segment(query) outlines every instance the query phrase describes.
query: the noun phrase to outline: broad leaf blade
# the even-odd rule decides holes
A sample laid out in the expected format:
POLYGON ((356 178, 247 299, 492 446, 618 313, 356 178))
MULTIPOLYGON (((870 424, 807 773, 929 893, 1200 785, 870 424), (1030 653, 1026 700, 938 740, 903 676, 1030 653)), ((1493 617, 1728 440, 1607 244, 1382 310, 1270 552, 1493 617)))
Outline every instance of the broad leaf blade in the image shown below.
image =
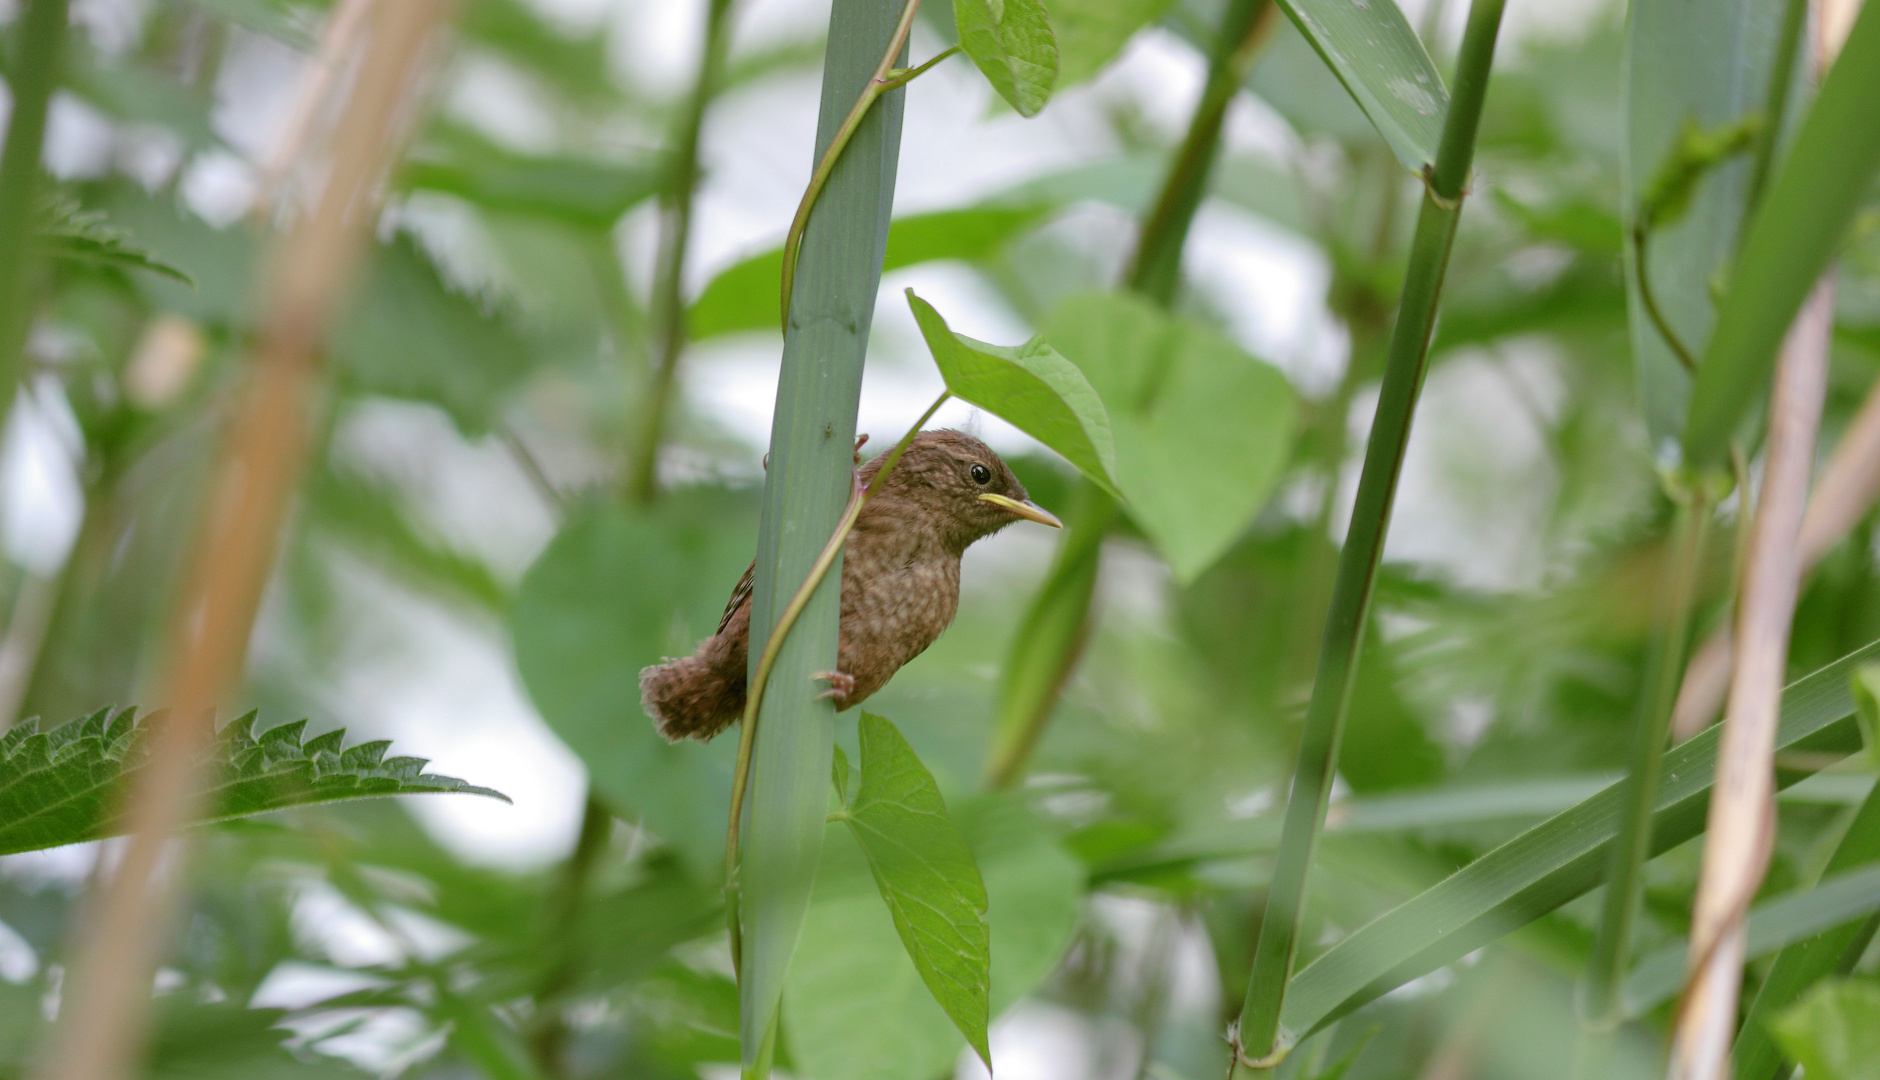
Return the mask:
POLYGON ((1875 122, 1874 103, 1880 100, 1880 5, 1865 5, 1742 242, 1730 286, 1698 370, 1683 442, 1688 461, 1698 466, 1722 464, 1732 434, 1769 381, 1778 347, 1807 293, 1834 256, 1880 168, 1880 123, 1875 122))
MULTIPOLYGON (((106 709, 45 732, 34 719, 12 728, 0 742, 0 855, 43 849, 122 833, 124 824, 117 814, 120 792, 147 765, 149 721, 140 721, 132 708, 113 713, 106 709)), ((509 800, 498 792, 423 771, 424 758, 384 757, 388 742, 366 743, 342 751, 343 729, 302 742, 305 720, 254 735, 252 713, 225 727, 211 751, 216 778, 206 790, 204 821, 225 820, 293 806, 400 794, 458 792, 509 800)))
POLYGON ((859 728, 862 759, 860 788, 846 818, 865 855, 905 948, 927 988, 989 1068, 990 941, 987 891, 971 851, 949 817, 934 779, 891 722, 863 712, 859 728))
POLYGON ((952 332, 938 312, 908 289, 908 301, 949 390, 956 397, 994 413, 1056 451, 1106 491, 1116 495, 1116 460, 1110 419, 1102 401, 1078 368, 1037 338, 1019 347, 994 346, 952 332))
POLYGON ((997 91, 1021 116, 1032 117, 1044 107, 1058 78, 1058 46, 1042 0, 953 0, 960 45, 997 91))
POLYGON ((1346 0, 1280 0, 1283 8, 1351 95, 1404 166, 1417 173, 1434 163, 1449 100, 1447 89, 1423 45, 1393 0, 1370 0, 1367 4, 1346 0))
MULTIPOLYGON (((1302 970, 1289 988, 1282 1024, 1298 1038, 1420 975, 1451 962, 1599 885, 1607 866, 1607 849, 1622 816, 1621 780, 1587 800, 1535 826, 1351 934, 1302 970)), ((1778 748, 1802 747, 1828 755, 1841 755, 1860 749, 1847 680, 1854 669, 1880 655, 1877 641, 1794 683, 1784 691, 1778 748)), ((1653 852, 1662 852, 1702 832, 1720 732, 1714 727, 1667 752, 1663 761, 1665 777, 1654 817, 1653 852)), ((1777 777, 1783 787, 1798 781, 1800 774, 1785 772, 1777 777)))
MULTIPOLYGON (((884 272, 937 260, 979 261, 988 258, 1034 224, 1050 209, 1046 203, 1015 206, 986 206, 905 216, 891 222, 883 268, 884 272)), ((694 341, 723 334, 776 329, 777 284, 782 270, 781 247, 755 254, 721 271, 707 284, 687 314, 687 330, 694 341)))

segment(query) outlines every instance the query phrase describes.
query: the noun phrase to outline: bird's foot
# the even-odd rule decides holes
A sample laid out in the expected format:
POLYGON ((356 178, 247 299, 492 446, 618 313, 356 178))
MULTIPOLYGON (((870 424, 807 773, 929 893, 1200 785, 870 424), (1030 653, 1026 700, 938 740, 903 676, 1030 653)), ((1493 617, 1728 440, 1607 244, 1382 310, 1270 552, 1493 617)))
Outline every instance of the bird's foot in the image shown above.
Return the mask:
POLYGON ((847 700, 854 690, 855 680, 853 675, 838 670, 815 673, 811 676, 812 680, 826 681, 830 688, 818 695, 819 698, 832 699, 840 704, 847 700))
POLYGON ((862 462, 861 455, 861 449, 866 444, 869 439, 869 434, 863 433, 856 437, 853 453, 853 461, 855 466, 860 466, 862 462))

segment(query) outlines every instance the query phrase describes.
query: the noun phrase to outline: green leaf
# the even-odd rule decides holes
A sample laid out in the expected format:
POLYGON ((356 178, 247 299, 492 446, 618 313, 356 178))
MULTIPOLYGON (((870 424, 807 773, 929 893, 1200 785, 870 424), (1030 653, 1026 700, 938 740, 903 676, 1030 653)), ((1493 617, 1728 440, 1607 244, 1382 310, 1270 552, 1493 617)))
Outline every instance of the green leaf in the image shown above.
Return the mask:
POLYGON ((1182 585, 1192 581, 1231 546, 1273 492, 1291 449, 1296 408, 1293 391, 1281 372, 1252 358, 1216 332, 1189 320, 1170 317, 1147 301, 1129 294, 1084 294, 1064 301, 1045 323, 1045 337, 1084 373, 1107 406, 1116 442, 1118 483, 1137 523, 1154 540, 1182 585))
POLYGON ((1031 117, 1044 107, 1058 78, 1059 48, 1043 0, 954 0, 953 6, 961 46, 1003 98, 1022 116, 1031 117))
MULTIPOLYGON (((1746 956, 1753 960, 1880 910, 1880 866, 1871 866, 1824 878, 1814 888, 1775 898, 1754 907, 1749 914, 1746 956)), ((1627 977, 1624 994, 1627 1015, 1640 1016, 1673 997, 1680 990, 1686 970, 1688 945, 1680 940, 1643 958, 1627 977)))
POLYGON ((34 239, 47 256, 71 262, 110 267, 147 270, 194 288, 196 283, 189 274, 145 249, 133 245, 128 231, 110 226, 103 211, 84 210, 76 200, 64 195, 54 195, 43 202, 34 239))
POLYGON ((410 238, 403 235, 377 250, 349 316, 340 321, 332 335, 329 349, 345 380, 355 391, 430 402, 443 407, 466 433, 486 430, 506 403, 504 396, 532 370, 531 350, 509 323, 474 300, 452 289, 410 238))
POLYGON ((1851 691, 1856 707, 1856 716, 1870 768, 1880 764, 1880 665, 1868 665, 1858 670, 1851 680, 1851 691))
POLYGON ((908 289, 909 304, 951 394, 1007 420, 1065 458, 1104 490, 1116 494, 1117 465, 1110 419, 1099 396, 1081 372, 1040 337, 1017 347, 994 346, 952 332, 938 312, 908 289))
POLYGON ((1417 173, 1434 164, 1448 106, 1448 90, 1425 49, 1394 0, 1370 0, 1361 4, 1347 0, 1280 0, 1282 7, 1354 99, 1404 166, 1417 173))
MULTIPOLYGON (((1300 971, 1289 988, 1282 1020, 1286 1029, 1300 1038, 1389 990, 1453 961, 1598 886, 1607 870, 1608 845, 1615 835, 1622 812, 1622 779, 1590 798, 1528 830, 1349 935, 1300 971)), ((1828 758, 1859 749, 1847 680, 1854 669, 1880 655, 1877 641, 1790 685, 1784 692, 1777 748, 1802 748, 1828 758)), ((1702 832, 1720 732, 1715 726, 1664 754, 1664 778, 1654 816, 1653 853, 1662 852, 1702 832)), ((1803 774, 1787 771, 1778 774, 1779 787, 1795 783, 1803 774)))
POLYGON ((1060 89, 1083 81, 1095 75, 1111 62, 1139 30, 1160 18, 1172 6, 1173 0, 1051 0, 1049 16, 1058 47, 1059 67, 1057 85, 1060 89))
POLYGON ((524 577, 510 622, 520 674, 532 700, 551 729, 583 761, 595 791, 623 817, 636 820, 681 851, 696 874, 714 878, 721 873, 734 737, 709 744, 666 744, 639 708, 638 671, 666 656, 689 654, 698 641, 714 633, 726 601, 750 557, 753 544, 754 493, 703 488, 670 492, 651 508, 628 508, 599 502, 578 508, 524 577))
MULTIPOLYGON (((139 722, 134 709, 104 710, 43 732, 37 719, 25 721, 0 736, 0 855, 38 850, 122 833, 118 803, 121 791, 147 765, 149 720, 139 722)), ((218 821, 301 805, 413 793, 460 792, 509 800, 498 792, 449 777, 423 773, 425 758, 384 757, 389 742, 370 742, 342 749, 344 730, 339 728, 302 743, 305 720, 254 733, 252 712, 223 728, 210 752, 217 776, 206 789, 204 821, 218 821)))
POLYGON ((1778 347, 1802 302, 1839 248, 1880 167, 1880 125, 1874 122, 1873 103, 1880 100, 1880 5, 1865 5, 1767 192, 1739 248, 1732 281, 1697 372, 1683 442, 1689 464, 1702 467, 1721 465, 1738 425, 1768 383, 1778 347))
POLYGON ((1788 1055, 1802 1067, 1809 1080, 1875 1080, 1880 1077, 1880 986, 1865 978, 1823 982, 1801 1001, 1773 1019, 1773 1033, 1788 1055))
POLYGON ((1764 121, 1760 113, 1752 113, 1714 129, 1704 129, 1688 119, 1671 149, 1641 196, 1637 216, 1639 226, 1648 230, 1675 224, 1689 211, 1699 181, 1724 162, 1750 149, 1763 129, 1764 121))
POLYGON ((935 781, 899 732, 887 719, 863 712, 859 725, 862 765, 860 787, 846 820, 866 856, 899 936, 927 988, 989 1068, 990 1054, 987 1038, 990 979, 990 952, 986 889, 969 848, 949 817, 935 781))
POLYGON ((655 159, 634 163, 618 163, 568 156, 526 156, 507 151, 476 135, 453 129, 441 133, 412 152, 401 169, 401 180, 407 187, 449 193, 488 209, 564 222, 586 230, 610 229, 627 210, 664 189, 668 170, 663 160, 655 159))
MULTIPOLYGON (((891 222, 883 267, 884 272, 937 260, 979 261, 991 257, 1015 237, 1035 225, 1051 207, 1048 203, 1028 199, 1025 205, 986 206, 906 216, 891 222)), ((775 329, 778 281, 782 270, 782 249, 776 248, 747 258, 718 273, 706 286, 688 313, 688 333, 694 341, 728 333, 775 329)))
MULTIPOLYGON (((800 950, 790 970, 785 1003, 788 1042, 799 1074, 825 1080, 926 1080, 950 1072, 965 1041, 925 987, 874 887, 859 847, 833 838, 825 851, 800 950)), ((989 901, 991 960, 990 1013, 996 1017, 1049 977, 1070 944, 1081 914, 1083 870, 1021 801, 1007 797, 981 796, 955 804, 953 814, 981 871, 989 901)))

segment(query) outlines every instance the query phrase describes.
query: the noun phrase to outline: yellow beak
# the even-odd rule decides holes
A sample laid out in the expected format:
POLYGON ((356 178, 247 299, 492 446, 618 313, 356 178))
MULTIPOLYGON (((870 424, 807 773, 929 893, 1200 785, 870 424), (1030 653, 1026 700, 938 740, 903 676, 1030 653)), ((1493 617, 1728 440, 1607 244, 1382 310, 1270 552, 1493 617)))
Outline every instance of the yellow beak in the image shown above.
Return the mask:
POLYGON ((1062 522, 1054 515, 1031 502, 1015 500, 1003 495, 987 493, 978 496, 979 500, 991 503, 1019 517, 1054 528, 1063 528, 1062 522))

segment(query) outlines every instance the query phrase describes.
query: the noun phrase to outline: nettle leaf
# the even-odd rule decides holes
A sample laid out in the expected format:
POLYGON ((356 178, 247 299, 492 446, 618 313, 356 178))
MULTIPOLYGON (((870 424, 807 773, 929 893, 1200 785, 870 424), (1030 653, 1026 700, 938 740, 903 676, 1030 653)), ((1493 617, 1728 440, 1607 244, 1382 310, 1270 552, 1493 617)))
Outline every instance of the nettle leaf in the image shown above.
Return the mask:
POLYGON ((1007 420, 1068 460, 1101 488, 1120 497, 1116 482, 1117 464, 1110 418, 1100 397, 1081 371, 1038 336, 1018 347, 995 346, 953 333, 938 312, 908 289, 907 298, 950 394, 1007 420))
POLYGON ((42 203, 35 239, 45 254, 52 258, 91 265, 146 270, 195 288, 195 280, 183 270, 132 244, 130 232, 109 225, 104 212, 83 209, 77 201, 63 195, 53 195, 42 203))
MULTIPOLYGON (((139 721, 135 709, 103 710, 44 732, 36 719, 23 722, 0 737, 0 855, 42 849, 120 834, 124 825, 116 814, 119 791, 147 765, 149 720, 139 721)), ((343 728, 303 741, 305 719, 255 734, 253 712, 219 731, 211 756, 217 776, 206 791, 204 821, 218 821, 301 805, 404 794, 454 792, 481 795, 510 801, 499 792, 423 771, 426 758, 384 756, 391 743, 382 740, 343 747, 343 728)))
POLYGON ((1209 327, 1168 315, 1141 298, 1120 294, 1086 294, 1063 301, 1046 322, 1045 337, 1081 369, 1107 405, 1117 448, 1118 482, 1139 526, 1154 540, 1181 584, 1189 583, 1221 557, 1271 496, 1291 450, 1296 416, 1295 395, 1283 373, 1255 359, 1209 327))
POLYGON ((960 44, 1001 96, 1022 116, 1030 117, 1039 112, 1048 101, 1057 79, 1059 63, 1058 46, 1044 3, 1039 0, 953 0, 960 44))
POLYGON ((901 940, 927 988, 982 1059, 991 1067, 988 1040, 990 981, 990 936, 987 891, 970 848, 949 817, 935 780, 891 722, 865 711, 859 722, 862 769, 859 790, 845 818, 865 854, 882 897, 890 911, 901 940))
POLYGON ((1868 980, 1851 979, 1826 981, 1814 988, 1805 998, 1773 1019, 1773 1034, 1788 1056, 1802 1066, 1809 1080, 1872 1080, 1880 1075, 1880 986, 1868 980))

